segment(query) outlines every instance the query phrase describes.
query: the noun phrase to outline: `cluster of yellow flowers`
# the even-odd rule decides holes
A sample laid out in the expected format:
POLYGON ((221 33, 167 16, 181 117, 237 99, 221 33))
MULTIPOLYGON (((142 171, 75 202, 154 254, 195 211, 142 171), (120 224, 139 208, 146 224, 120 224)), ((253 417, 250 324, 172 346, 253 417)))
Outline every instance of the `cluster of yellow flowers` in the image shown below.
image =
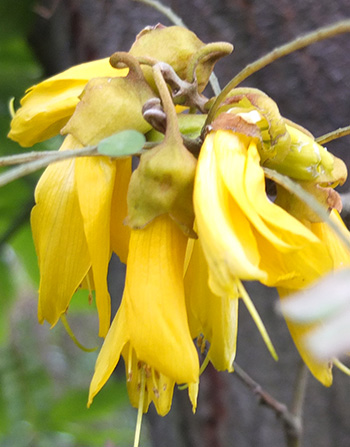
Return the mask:
MULTIPOLYGON (((90 389, 89 404, 106 382, 122 356, 125 360, 128 390, 132 405, 139 406, 141 396, 144 412, 152 400, 159 414, 164 415, 170 410, 174 384, 188 384, 189 395, 195 410, 200 372, 199 358, 194 339, 199 337, 209 343, 207 358, 216 369, 232 371, 236 351, 237 317, 239 298, 247 305, 272 354, 277 356, 241 280, 257 280, 268 286, 277 287, 282 297, 306 287, 326 273, 350 264, 350 253, 338 236, 311 209, 285 188, 278 186, 273 199, 267 195, 264 168, 274 169, 298 182, 329 210, 331 218, 348 239, 349 235, 339 216, 339 198, 332 188, 346 180, 345 165, 316 142, 306 130, 281 117, 275 103, 259 90, 235 88, 218 107, 209 125, 202 127, 212 103, 201 95, 217 59, 233 50, 229 44, 204 44, 191 32, 182 27, 157 27, 141 32, 129 53, 116 53, 113 57, 76 66, 33 87, 27 92, 13 119, 9 136, 26 147, 60 133, 66 135, 60 151, 98 145, 101 140, 127 128, 141 132, 153 146, 143 151, 138 167, 132 172, 131 157, 94 156, 69 159, 52 164, 46 169, 37 186, 31 224, 41 272, 38 315, 40 323, 46 320, 53 326, 67 310, 77 288, 86 280, 94 288, 99 318, 99 336, 106 337, 98 357, 90 389), (107 270, 112 251, 127 265, 125 287, 121 305, 111 324, 110 298, 107 285, 107 270), (158 98, 156 111, 146 107, 154 98, 158 98), (163 127, 164 137, 156 131, 163 127)), ((302 335, 311 328, 287 322, 300 354, 315 377, 328 387, 332 383, 331 364, 314 359, 302 343, 302 335)))

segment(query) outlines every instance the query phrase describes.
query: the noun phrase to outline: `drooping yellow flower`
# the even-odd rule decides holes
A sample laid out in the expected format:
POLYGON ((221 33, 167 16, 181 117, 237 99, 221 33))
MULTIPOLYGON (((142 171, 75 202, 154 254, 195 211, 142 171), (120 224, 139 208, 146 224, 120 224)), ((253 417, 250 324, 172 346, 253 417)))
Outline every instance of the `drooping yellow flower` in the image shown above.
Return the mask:
POLYGON ((21 106, 17 111, 11 123, 11 130, 7 136, 25 147, 29 147, 36 143, 50 138, 58 134, 73 113, 79 101, 79 96, 90 79, 98 77, 122 77, 127 75, 129 69, 122 69, 118 70, 112 67, 109 62, 109 58, 103 59, 85 63, 72 67, 65 71, 43 81, 27 90, 26 94, 21 101, 21 106))
POLYGON ((149 402, 153 400, 160 414, 165 414, 170 408, 174 383, 197 383, 199 371, 198 358, 188 327, 183 282, 183 268, 187 238, 169 216, 164 215, 156 218, 143 229, 131 231, 125 288, 121 305, 113 322, 98 357, 94 375, 90 387, 89 404, 111 375, 122 353, 126 361, 130 400, 134 406, 139 401, 140 385, 140 365, 143 365, 154 386, 147 386, 145 412, 149 402))
MULTIPOLYGON (((89 157, 68 160, 50 165, 40 179, 35 192, 36 205, 33 209, 31 218, 32 230, 40 267, 39 309, 38 314, 40 323, 46 320, 52 325, 56 324, 61 314, 67 310, 71 298, 91 267, 100 322, 100 335, 104 336, 107 332, 110 320, 110 305, 107 287, 107 270, 112 249, 125 263, 130 229, 122 224, 126 216, 126 193, 131 171, 131 159, 112 161, 105 157, 89 157)), ((70 150, 80 146, 73 137, 67 136, 60 150, 70 150)))
MULTIPOLYGON (((39 294, 39 321, 48 320, 53 326, 67 309, 72 296, 87 274, 91 270, 96 297, 100 325, 99 334, 105 337, 110 324, 110 299, 107 286, 108 265, 112 250, 118 254, 122 261, 126 261, 130 229, 123 226, 123 221, 126 217, 126 195, 131 173, 131 159, 123 160, 113 160, 102 156, 78 158, 49 166, 39 181, 35 196, 36 204, 32 213, 32 226, 41 274, 39 294)), ((70 86, 75 84, 67 74, 61 74, 66 81, 63 87, 72 107, 59 103, 56 111, 65 109, 67 119, 73 113, 66 127, 68 135, 60 150, 76 149, 83 145, 94 144, 116 132, 126 129, 129 125, 137 130, 145 132, 150 128, 142 116, 143 95, 150 95, 150 89, 143 79, 144 89, 140 92, 132 83, 133 70, 125 77, 95 78, 87 82, 77 108, 70 86), (132 120, 127 119, 128 113, 132 115, 132 120)), ((33 95, 39 109, 33 111, 33 117, 41 116, 40 107, 45 109, 50 99, 40 98, 40 90, 33 95)), ((57 116, 54 112, 44 117, 42 122, 44 126, 58 125, 57 116)), ((71 69, 76 77, 81 80, 78 75, 84 67, 79 66, 71 69)), ((21 125, 13 119, 13 129, 21 129, 21 125)), ((118 70, 111 67, 109 72, 118 74, 118 70)), ((26 135, 31 130, 25 129, 26 135)), ((143 76, 140 70, 141 81, 143 76)))
MULTIPOLYGON (((209 285, 213 293, 219 296, 228 296, 237 286, 237 278, 258 280, 266 285, 278 287, 280 291, 303 288, 334 268, 334 257, 331 253, 320 228, 310 229, 270 200, 266 194, 264 173, 261 167, 256 141, 252 138, 229 131, 218 131, 207 136, 199 157, 194 190, 194 202, 199 238, 209 266, 209 285)), ((329 383, 328 365, 323 365, 316 377, 325 384, 329 383)), ((310 363, 297 343, 301 353, 310 368, 310 363)), ((300 336, 290 327, 293 339, 300 336)))
MULTIPOLYGON (((332 365, 331 361, 321 361, 317 359, 311 354, 309 349, 305 344, 305 336, 317 326, 322 325, 322 321, 311 324, 299 324, 286 319, 289 330, 301 356, 313 375, 322 383, 326 386, 332 385, 332 365)), ((317 237, 325 244, 333 261, 333 269, 340 269, 350 266, 350 251, 331 227, 326 222, 310 223, 310 228, 317 237)), ((330 216, 332 220, 338 227, 341 232, 350 240, 350 234, 337 211, 333 210, 330 216)), ((281 298, 286 298, 300 289, 294 289, 278 288, 281 298)))
POLYGON ((198 232, 209 267, 209 281, 211 289, 219 296, 231 290, 236 278, 247 280, 258 280, 269 286, 283 285, 289 287, 312 280, 332 268, 332 261, 325 246, 312 232, 296 219, 271 201, 266 195, 264 173, 259 163, 260 159, 254 139, 231 131, 219 131, 207 135, 199 157, 194 190, 194 202, 198 232))

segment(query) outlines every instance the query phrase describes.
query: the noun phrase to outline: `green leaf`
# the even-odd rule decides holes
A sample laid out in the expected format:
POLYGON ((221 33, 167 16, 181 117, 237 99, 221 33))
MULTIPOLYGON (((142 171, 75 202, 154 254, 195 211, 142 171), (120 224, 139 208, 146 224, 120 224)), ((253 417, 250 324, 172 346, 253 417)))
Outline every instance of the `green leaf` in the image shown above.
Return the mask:
POLYGON ((143 147, 146 141, 145 136, 141 133, 135 130, 124 130, 102 140, 98 145, 98 152, 104 155, 115 157, 123 157, 133 155, 139 153, 143 147))

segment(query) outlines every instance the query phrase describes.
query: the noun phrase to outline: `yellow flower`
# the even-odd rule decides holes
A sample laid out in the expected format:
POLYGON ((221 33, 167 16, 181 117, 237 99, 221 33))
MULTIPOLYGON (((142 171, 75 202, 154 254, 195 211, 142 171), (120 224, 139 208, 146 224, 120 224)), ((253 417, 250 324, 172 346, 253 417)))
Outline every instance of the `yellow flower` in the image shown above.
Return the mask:
MULTIPOLYGON (((237 293, 237 279, 258 280, 266 285, 278 287, 282 296, 294 290, 306 287, 327 272, 340 265, 337 261, 338 249, 330 250, 332 235, 324 224, 313 224, 310 229, 270 200, 266 195, 264 173, 260 165, 260 160, 255 139, 230 131, 218 131, 207 136, 200 153, 196 175, 194 191, 194 202, 199 238, 209 267, 209 286, 213 294, 223 297, 229 296, 233 298, 241 296, 241 292, 237 293)), ((318 373, 313 367, 307 354, 298 341, 302 335, 295 326, 289 325, 291 333, 303 358, 312 371, 323 384, 329 384, 329 366, 324 364, 318 366, 318 373)), ((344 246, 341 252, 344 257, 344 246)))
POLYGON ((236 343, 238 323, 238 299, 238 289, 233 289, 230 295, 218 296, 213 293, 208 285, 208 277, 209 275, 207 262, 204 256, 200 241, 191 240, 189 243, 191 252, 190 259, 186 272, 184 281, 189 325, 192 337, 195 338, 202 335, 211 344, 208 353, 208 358, 217 370, 223 370, 234 371, 232 367, 236 352, 236 343))
MULTIPOLYGON (((322 383, 326 386, 332 385, 332 363, 329 361, 320 361, 311 354, 304 341, 306 336, 318 323, 308 325, 304 324, 303 325, 295 323, 286 319, 289 330, 301 356, 313 375, 322 383)), ((333 268, 338 269, 350 266, 350 251, 340 239, 331 227, 323 222, 318 223, 311 223, 310 228, 313 232, 326 246, 333 261, 333 268)), ((337 211, 333 210, 330 217, 347 238, 350 240, 350 234, 343 222, 337 211)), ((299 290, 294 289, 278 288, 281 298, 284 298, 299 290)), ((319 324, 323 323, 320 320, 319 324)))
POLYGON ((269 286, 297 287, 311 281, 332 268, 332 261, 325 246, 312 232, 296 219, 271 201, 266 195, 264 173, 259 163, 260 159, 254 139, 229 131, 218 131, 208 135, 204 143, 199 157, 194 190, 194 203, 198 232, 209 267, 209 284, 214 293, 221 296, 233 289, 237 277, 244 280, 258 280, 269 286))
POLYGON ((94 375, 90 387, 89 404, 108 379, 118 362, 121 354, 126 358, 127 375, 129 382, 129 391, 131 403, 136 406, 139 399, 141 366, 143 365, 153 385, 146 388, 146 402, 153 400, 160 414, 165 414, 170 408, 174 383, 197 383, 199 373, 198 358, 188 327, 183 282, 183 267, 187 238, 170 217, 164 215, 156 218, 143 229, 131 231, 125 288, 121 305, 113 322, 98 357, 94 375))
MULTIPOLYGON (((103 156, 79 158, 53 164, 46 169, 37 186, 35 196, 36 204, 32 213, 32 229, 40 267, 39 309, 38 314, 40 322, 45 320, 54 325, 67 309, 72 296, 91 269, 93 286, 96 292, 96 299, 100 325, 99 334, 105 337, 110 324, 110 299, 107 286, 107 272, 111 252, 115 251, 122 261, 126 261, 130 230, 122 224, 127 215, 126 196, 131 173, 131 159, 113 160, 103 156)), ((21 122, 20 115, 30 110, 33 121, 39 119, 43 129, 42 138, 48 138, 47 129, 57 132, 62 124, 60 119, 61 113, 75 125, 59 150, 69 150, 78 148, 85 144, 96 144, 102 139, 129 126, 138 130, 147 131, 150 127, 143 119, 141 111, 142 107, 141 94, 130 82, 130 77, 94 78, 88 82, 88 78, 102 72, 113 74, 121 74, 119 70, 110 67, 107 60, 75 67, 43 83, 45 88, 51 88, 49 96, 42 95, 43 89, 41 84, 30 93, 29 106, 26 101, 12 122, 12 129, 20 132, 23 138, 31 133, 31 125, 21 122), (76 78, 81 89, 87 83, 77 107, 76 78), (56 87, 62 89, 63 101, 57 95, 56 87), (133 121, 126 120, 127 112, 132 115, 133 121)), ((35 132, 31 138, 36 142, 39 137, 35 132)))
POLYGON ((26 94, 21 101, 21 106, 17 111, 11 123, 11 130, 7 136, 25 147, 31 146, 36 143, 50 138, 58 134, 73 113, 79 101, 79 97, 89 80, 96 77, 122 77, 127 75, 128 69, 117 70, 110 65, 109 58, 105 58, 75 66, 36 85, 27 90, 26 94))
MULTIPOLYGON (((53 326, 67 309, 72 296, 91 268, 92 272, 100 323, 100 335, 104 336, 107 332, 110 320, 110 305, 107 287, 107 272, 111 251, 115 251, 125 263, 128 248, 129 228, 123 225, 126 214, 126 194, 131 172, 131 159, 112 161, 105 157, 87 157, 67 160, 49 166, 40 179, 35 192, 36 205, 33 209, 31 218, 32 230, 40 268, 39 307, 38 311, 39 321, 47 320, 53 326)), ((74 149, 80 146, 72 136, 67 136, 60 150, 74 149)))

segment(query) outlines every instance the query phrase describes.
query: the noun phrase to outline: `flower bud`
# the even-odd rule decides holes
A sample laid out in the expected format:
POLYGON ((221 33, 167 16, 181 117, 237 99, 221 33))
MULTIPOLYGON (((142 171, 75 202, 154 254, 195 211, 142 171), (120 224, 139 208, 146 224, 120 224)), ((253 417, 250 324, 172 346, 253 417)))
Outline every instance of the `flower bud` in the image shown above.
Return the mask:
POLYGON ((321 184, 325 184, 334 186, 344 183, 347 177, 347 170, 345 164, 339 159, 327 151, 327 149, 317 143, 312 137, 293 125, 287 124, 286 127, 291 139, 290 149, 283 161, 279 162, 272 160, 267 160, 264 166, 275 169, 279 172, 297 180, 321 184))
POLYGON ((194 214, 192 202, 193 185, 196 166, 196 159, 180 142, 167 138, 160 145, 141 156, 139 165, 132 175, 128 192, 128 224, 134 229, 142 228, 159 215, 167 213, 177 222, 186 234, 193 235, 193 226, 194 214))
POLYGON ((289 151, 290 145, 290 136, 287 131, 285 121, 281 116, 277 105, 273 100, 260 90, 251 88, 239 88, 232 90, 216 114, 217 118, 213 121, 212 126, 214 130, 223 129, 231 130, 252 136, 258 136, 260 140, 258 148, 262 166, 268 160, 272 160, 277 163, 283 160, 289 151))
MULTIPOLYGON (((185 28, 178 26, 165 27, 160 25, 151 28, 147 28, 140 32, 137 37, 129 52, 133 57, 149 58, 157 61, 161 61, 171 65, 177 74, 182 79, 186 79, 188 66, 193 57, 197 54, 201 53, 206 46, 194 33, 185 28)), ((221 51, 216 51, 209 54, 199 60, 195 71, 198 84, 198 91, 202 92, 207 84, 214 66, 218 59, 231 52, 233 47, 225 43, 221 51)), ((151 67, 143 65, 142 69, 147 80, 150 85, 155 88, 151 67)))

